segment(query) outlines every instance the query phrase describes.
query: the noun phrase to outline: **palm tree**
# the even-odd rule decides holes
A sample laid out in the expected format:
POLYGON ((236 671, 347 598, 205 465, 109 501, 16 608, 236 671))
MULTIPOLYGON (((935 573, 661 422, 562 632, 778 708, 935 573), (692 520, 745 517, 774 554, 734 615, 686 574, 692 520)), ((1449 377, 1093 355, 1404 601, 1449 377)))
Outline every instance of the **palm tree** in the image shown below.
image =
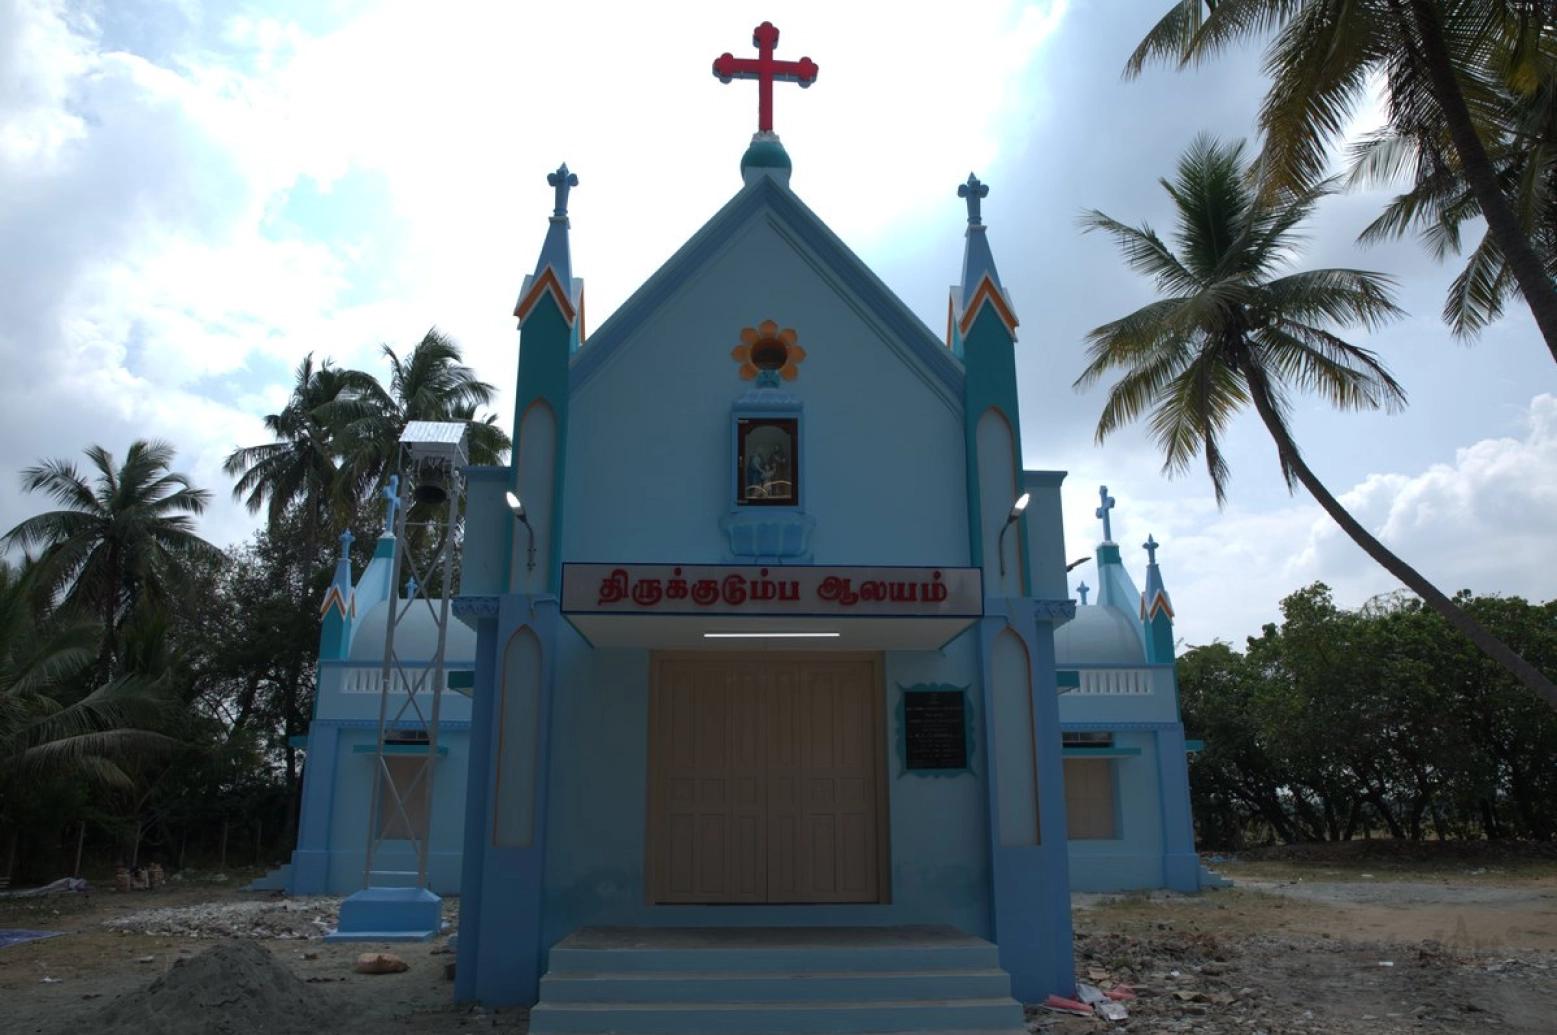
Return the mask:
MULTIPOLYGON (((1364 244, 1399 237, 1414 229, 1438 259, 1461 251, 1464 224, 1480 219, 1480 205, 1440 127, 1425 126, 1408 133, 1388 126, 1352 147, 1351 184, 1389 183, 1409 174, 1412 189, 1396 197, 1358 237, 1364 244)), ((1550 80, 1532 95, 1500 94, 1497 105, 1484 112, 1480 130, 1503 192, 1511 199, 1520 227, 1544 262, 1549 277, 1557 278, 1557 80, 1550 80)), ((1442 315, 1457 336, 1470 339, 1502 315, 1506 302, 1519 291, 1495 235, 1484 230, 1465 265, 1449 288, 1442 315)))
POLYGON ((4 812, 5 789, 16 781, 60 776, 85 777, 111 785, 126 785, 130 780, 116 762, 133 754, 166 749, 174 742, 156 729, 165 712, 161 685, 136 677, 121 677, 87 689, 100 629, 94 617, 67 609, 50 611, 39 603, 34 583, 43 570, 34 567, 22 571, 0 559, 0 813, 4 812))
POLYGON ((237 478, 232 497, 244 502, 251 514, 267 509, 267 526, 274 532, 281 528, 289 511, 295 508, 301 516, 305 563, 314 564, 323 531, 346 526, 360 489, 340 469, 340 439, 338 425, 324 416, 329 407, 377 391, 377 384, 368 374, 334 367, 327 358, 316 366, 311 353, 297 367, 291 395, 281 412, 265 416, 264 423, 274 442, 235 449, 224 462, 224 472, 237 478))
POLYGON ((1553 358, 1557 360, 1557 286, 1522 225, 1480 133, 1501 89, 1525 95, 1551 89, 1557 74, 1557 12, 1552 5, 1509 0, 1178 0, 1140 43, 1126 64, 1126 76, 1136 75, 1149 60, 1165 59, 1183 66, 1208 56, 1237 40, 1276 29, 1265 63, 1271 82, 1259 119, 1266 136, 1261 173, 1273 188, 1295 189, 1324 175, 1331 147, 1377 74, 1385 81, 1390 125, 1406 137, 1444 136, 1512 279, 1527 302, 1553 358))
POLYGON ((462 349, 450 338, 432 327, 403 361, 388 344, 381 347, 391 369, 388 390, 372 378, 359 395, 340 399, 322 411, 327 419, 343 428, 343 444, 354 479, 364 486, 379 486, 397 467, 400 437, 409 421, 463 421, 468 425, 468 462, 479 465, 502 464, 511 445, 509 438, 495 423, 495 415, 477 417, 477 407, 490 405, 497 394, 493 385, 478 379, 474 371, 463 364, 462 349))
POLYGON ((1135 229, 1094 210, 1084 217, 1084 227, 1112 235, 1132 268, 1153 277, 1164 297, 1089 333, 1089 363, 1075 383, 1077 390, 1092 386, 1116 368, 1123 374, 1110 390, 1095 433, 1098 441, 1148 412, 1151 431, 1163 451, 1165 473, 1180 474, 1202 453, 1220 505, 1229 473, 1220 443, 1229 422, 1247 403, 1252 405, 1274 440, 1289 490, 1299 482, 1362 549, 1519 680, 1557 707, 1557 686, 1371 535, 1334 497, 1306 463, 1286 424, 1292 390, 1316 391, 1341 410, 1399 409, 1406 393, 1372 351, 1350 344, 1326 328, 1332 325, 1374 328, 1399 315, 1386 276, 1359 270, 1330 268, 1283 274, 1293 255, 1297 228, 1333 183, 1266 195, 1255 191, 1254 170, 1244 168, 1242 144, 1225 145, 1202 135, 1181 158, 1174 181, 1162 181, 1177 209, 1176 252, 1147 225, 1135 229))
POLYGON ((203 513, 211 499, 208 491, 193 487, 188 476, 169 470, 175 450, 166 442, 138 440, 132 443, 121 467, 102 446, 93 445, 85 451, 96 476, 90 484, 68 460, 49 460, 21 472, 24 490, 44 492, 64 508, 28 517, 0 538, 0 546, 40 549, 37 577, 46 594, 96 616, 101 624, 100 678, 106 680, 114 668, 118 633, 140 604, 165 602, 181 577, 186 560, 197 554, 216 555, 216 549, 195 533, 194 516, 203 513))

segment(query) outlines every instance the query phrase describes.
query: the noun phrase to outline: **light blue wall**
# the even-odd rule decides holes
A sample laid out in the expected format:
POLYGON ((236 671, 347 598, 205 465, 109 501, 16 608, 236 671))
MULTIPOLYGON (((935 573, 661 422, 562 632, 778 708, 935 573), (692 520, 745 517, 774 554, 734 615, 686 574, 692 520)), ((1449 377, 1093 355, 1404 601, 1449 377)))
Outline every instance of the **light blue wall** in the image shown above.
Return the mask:
POLYGON ((960 405, 911 358, 890 343, 839 283, 828 281, 803 250, 760 214, 729 242, 726 251, 657 310, 577 392, 570 404, 563 549, 565 560, 721 562, 725 552, 717 521, 728 511, 733 492, 729 420, 731 402, 751 387, 729 355, 742 328, 770 319, 795 330, 806 355, 796 380, 783 383, 805 405, 806 456, 802 508, 817 519, 812 545, 815 564, 967 564, 968 544, 960 405), (753 305, 752 283, 763 283, 762 301, 753 305))
POLYGON ((504 588, 504 568, 507 561, 505 549, 516 522, 506 504, 504 494, 510 488, 511 472, 508 466, 496 467, 471 467, 466 470, 467 486, 466 521, 462 546, 459 594, 464 595, 481 595, 502 592, 504 588))
POLYGON ((552 731, 555 742, 569 746, 551 757, 550 816, 574 818, 575 822, 554 822, 549 830, 544 944, 550 945, 583 924, 670 925, 950 923, 986 937, 991 933, 984 776, 987 760, 980 715, 973 716, 976 733, 971 773, 954 776, 899 775, 897 710, 901 687, 930 682, 972 687, 974 711, 984 708, 975 676, 977 637, 965 634, 940 652, 891 653, 885 656, 884 722, 888 757, 883 777, 889 794, 891 904, 752 907, 648 906, 644 887, 650 654, 641 650, 590 650, 570 627, 563 627, 552 731))
POLYGON ((1115 732, 1115 747, 1140 750, 1140 755, 1112 759, 1115 787, 1115 840, 1071 840, 1069 844, 1071 889, 1090 892, 1134 890, 1163 887, 1163 839, 1156 738, 1154 731, 1115 732))

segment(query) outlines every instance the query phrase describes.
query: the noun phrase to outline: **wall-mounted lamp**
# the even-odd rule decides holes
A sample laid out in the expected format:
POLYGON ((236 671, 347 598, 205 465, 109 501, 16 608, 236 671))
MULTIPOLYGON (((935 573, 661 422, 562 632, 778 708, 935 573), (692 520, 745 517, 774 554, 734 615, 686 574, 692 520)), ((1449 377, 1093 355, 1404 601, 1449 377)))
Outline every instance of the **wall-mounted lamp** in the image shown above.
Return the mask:
POLYGON ((1030 493, 1024 492, 1015 501, 1000 532, 997 542, 997 553, 999 560, 999 570, 1002 577, 1005 573, 1003 546, 1004 536, 1011 526, 1022 516, 1030 501, 1030 493))
POLYGON ((514 517, 526 528, 528 535, 527 564, 527 570, 533 571, 535 567, 535 560, 536 552, 534 531, 528 519, 523 503, 512 490, 506 492, 505 496, 507 504, 514 517))

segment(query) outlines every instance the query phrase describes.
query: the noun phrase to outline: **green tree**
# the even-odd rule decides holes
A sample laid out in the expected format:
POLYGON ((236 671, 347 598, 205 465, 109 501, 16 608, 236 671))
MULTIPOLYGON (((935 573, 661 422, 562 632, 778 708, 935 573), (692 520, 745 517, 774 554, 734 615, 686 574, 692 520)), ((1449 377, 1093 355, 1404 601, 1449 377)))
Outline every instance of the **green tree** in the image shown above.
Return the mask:
MULTIPOLYGON (((1406 131, 1388 126, 1353 147, 1350 184, 1391 183, 1409 175, 1412 188, 1393 199, 1382 214, 1364 229, 1358 239, 1367 244, 1415 232, 1438 259, 1462 252, 1462 235, 1467 224, 1482 224, 1479 203, 1440 127, 1429 125, 1406 131)), ((1557 278, 1557 81, 1548 80, 1533 94, 1502 90, 1481 111, 1480 131, 1503 193, 1510 198, 1517 220, 1546 267, 1548 277, 1557 278)), ((1468 340, 1501 316, 1508 299, 1519 291, 1497 237, 1483 228, 1479 240, 1448 290, 1442 316, 1457 336, 1468 340)))
POLYGON ((1095 431, 1098 442, 1146 413, 1170 474, 1182 473, 1202 453, 1219 503, 1223 501, 1229 472, 1219 443, 1231 418, 1250 403, 1275 442, 1282 471, 1290 489, 1299 483, 1364 551, 1521 682, 1557 708, 1557 685, 1377 540, 1340 503, 1308 466, 1287 425, 1291 391, 1316 391, 1341 410, 1396 409, 1404 405, 1404 391, 1372 351, 1350 344, 1327 328, 1333 325, 1373 328, 1399 314, 1383 275, 1350 269, 1323 269, 1281 274, 1293 257, 1297 228, 1331 188, 1330 182, 1268 196, 1257 193, 1240 144, 1225 145, 1202 135, 1181 158, 1175 180, 1162 182, 1177 208, 1176 253, 1149 226, 1131 227, 1095 210, 1085 217, 1084 226, 1113 236, 1131 267, 1154 278, 1165 297, 1089 333, 1089 363, 1074 384, 1083 390, 1119 369, 1095 431))
POLYGON ((1242 654, 1219 642, 1187 649, 1176 661, 1182 716, 1187 734, 1205 741, 1205 748, 1191 756, 1189 765, 1193 813, 1203 847, 1234 850, 1242 848, 1251 828, 1263 828, 1284 842, 1299 840, 1287 808, 1283 790, 1288 781, 1276 753, 1267 749, 1266 740, 1253 705, 1262 685, 1260 676, 1242 654))
POLYGON ((224 462, 224 471, 237 479, 232 490, 233 497, 244 502, 251 514, 266 509, 267 526, 273 531, 281 527, 290 511, 299 513, 304 546, 302 557, 313 564, 325 532, 345 527, 364 487, 342 471, 340 424, 327 418, 332 406, 370 396, 379 390, 376 381, 362 372, 337 368, 327 359, 316 365, 310 353, 297 367, 291 394, 284 409, 263 419, 274 441, 235 449, 224 462))
POLYGON ((62 595, 65 605, 95 614, 102 626, 99 679, 104 682, 116 671, 119 636, 140 603, 156 605, 168 600, 191 558, 218 552, 195 532, 194 516, 205 511, 211 494, 193 486, 187 476, 170 470, 175 450, 166 442, 138 440, 132 443, 120 467, 103 447, 94 445, 85 450, 96 477, 89 483, 68 460, 50 460, 22 471, 23 489, 43 492, 63 507, 25 519, 0 538, 0 545, 40 550, 37 575, 45 593, 62 595))
POLYGON ((163 731, 168 715, 165 682, 123 675, 92 687, 91 674, 100 628, 91 617, 75 611, 49 612, 31 583, 39 568, 24 573, 0 559, 0 825, 13 829, 11 855, 15 854, 15 838, 28 822, 57 821, 59 817, 36 814, 38 801, 78 800, 67 786, 85 781, 96 787, 127 788, 134 782, 124 767, 138 759, 165 754, 175 743, 163 731))
POLYGON ((1178 0, 1139 44, 1127 63, 1126 75, 1136 75, 1148 61, 1165 60, 1184 66, 1214 54, 1235 41, 1276 32, 1265 61, 1271 83, 1259 117, 1266 138, 1261 172, 1272 189, 1294 190, 1320 179, 1328 166, 1330 148, 1378 76, 1384 80, 1388 122, 1401 141, 1419 147, 1426 161, 1438 153, 1450 152, 1511 278, 1525 298, 1553 358, 1557 360, 1557 285, 1526 231, 1482 135, 1502 90, 1525 96, 1552 89, 1557 76, 1557 7, 1520 0, 1178 0))
POLYGON ((469 434, 467 445, 470 463, 480 465, 502 464, 511 445, 509 437, 495 424, 495 415, 477 416, 478 407, 490 405, 497 394, 492 385, 479 379, 471 368, 464 365, 461 348, 450 338, 433 327, 403 360, 387 344, 381 348, 391 370, 387 388, 369 377, 361 394, 342 398, 321 412, 341 429, 346 462, 360 485, 381 486, 398 465, 400 437, 409 421, 466 422, 469 434))

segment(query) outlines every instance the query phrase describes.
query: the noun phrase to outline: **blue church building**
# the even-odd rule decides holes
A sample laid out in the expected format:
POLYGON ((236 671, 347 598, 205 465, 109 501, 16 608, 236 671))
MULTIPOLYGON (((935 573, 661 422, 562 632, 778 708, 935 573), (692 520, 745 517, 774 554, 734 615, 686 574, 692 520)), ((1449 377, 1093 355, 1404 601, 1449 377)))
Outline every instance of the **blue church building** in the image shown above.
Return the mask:
MULTIPOLYGON (((715 61, 716 77, 759 79, 760 127, 740 161, 739 189, 607 321, 586 334, 583 280, 575 275, 567 214, 578 178, 564 166, 549 176, 554 208, 514 309, 520 334, 511 464, 467 469, 461 576, 447 651, 450 685, 433 758, 415 728, 396 735, 403 768, 439 766, 433 809, 393 822, 427 824, 432 890, 460 893, 455 998, 531 1006, 531 1031, 1025 1031, 1020 1004, 1074 991, 1070 888, 1198 887, 1172 661, 1172 611, 1154 559, 1137 594, 1107 533, 1097 550, 1098 601, 1078 607, 1069 590, 1061 516, 1062 473, 1022 454, 1015 361, 1018 322, 982 217, 988 189, 973 176, 958 188, 968 220, 944 336, 927 328, 790 188, 792 161, 772 129, 772 82, 815 80, 815 63, 773 61, 778 32, 765 22, 754 35, 760 59, 715 61)), ((374 731, 360 687, 377 686, 392 539, 355 583, 345 560, 326 600, 317 713, 310 731, 299 849, 277 881, 296 893, 360 889, 369 828, 385 834, 368 806, 374 731)))
POLYGON ((1083 582, 1077 588, 1081 606, 1055 636, 1071 885, 1076 891, 1107 892, 1164 888, 1192 893, 1221 880, 1203 869, 1194 850, 1186 755, 1199 744, 1186 742, 1180 717, 1174 661, 1173 609, 1156 556, 1158 545, 1151 536, 1142 547, 1148 557, 1144 592, 1138 591, 1112 538, 1110 512, 1116 503, 1105 487, 1100 490, 1103 539, 1095 549, 1096 600, 1088 599, 1093 590, 1083 582))
POLYGON ((587 339, 568 240, 567 170, 552 175, 558 197, 537 262, 519 297, 520 342, 513 467, 471 473, 459 613, 477 628, 470 774, 467 789, 456 997, 534 1004, 533 1030, 578 1030, 579 1004, 549 994, 605 932, 726 931, 725 950, 765 931, 813 956, 816 931, 848 931, 888 964, 903 932, 942 932, 956 951, 992 943, 987 959, 1010 975, 1003 993, 935 1022, 949 1028, 1022 1030, 1015 1003, 1074 988, 1054 628, 1070 617, 1061 529, 1059 472, 1028 468, 1022 456, 1014 361, 1017 322, 980 215, 986 189, 970 176, 965 251, 944 341, 923 325, 790 189, 791 160, 774 135, 759 132, 741 162, 742 188, 587 339))

